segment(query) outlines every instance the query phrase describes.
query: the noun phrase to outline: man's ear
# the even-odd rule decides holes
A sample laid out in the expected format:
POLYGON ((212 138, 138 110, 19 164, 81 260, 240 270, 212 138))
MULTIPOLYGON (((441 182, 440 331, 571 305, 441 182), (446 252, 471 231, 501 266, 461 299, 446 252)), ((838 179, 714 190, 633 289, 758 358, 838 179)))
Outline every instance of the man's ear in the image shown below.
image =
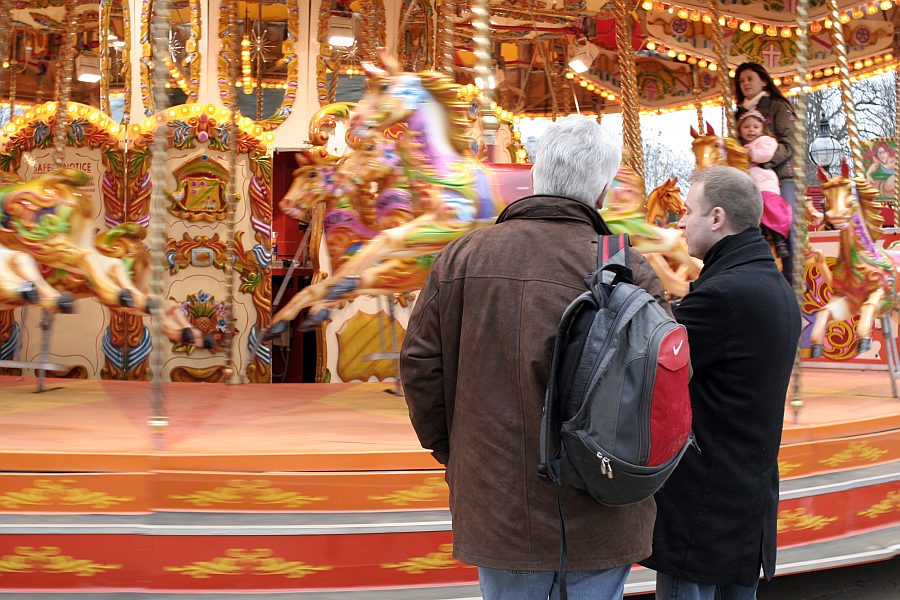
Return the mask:
POLYGON ((727 215, 722 207, 716 206, 711 211, 711 215, 712 219, 711 228, 714 231, 724 230, 727 226, 727 215))

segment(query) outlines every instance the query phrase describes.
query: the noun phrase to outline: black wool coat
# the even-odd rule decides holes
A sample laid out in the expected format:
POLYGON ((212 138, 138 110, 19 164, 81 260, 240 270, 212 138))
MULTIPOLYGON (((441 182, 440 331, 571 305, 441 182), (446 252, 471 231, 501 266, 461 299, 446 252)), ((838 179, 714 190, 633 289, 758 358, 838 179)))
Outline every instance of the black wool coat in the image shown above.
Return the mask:
POLYGON ((757 228, 723 238, 706 253, 704 268, 688 294, 675 310, 676 319, 687 328, 693 371, 690 387, 694 431, 700 452, 690 448, 668 481, 656 495, 658 510, 651 557, 642 563, 647 567, 699 583, 752 585, 758 577, 761 563, 767 578, 774 574, 779 480, 777 462, 783 424, 784 404, 801 327, 801 314, 793 291, 777 269, 768 246, 757 228))

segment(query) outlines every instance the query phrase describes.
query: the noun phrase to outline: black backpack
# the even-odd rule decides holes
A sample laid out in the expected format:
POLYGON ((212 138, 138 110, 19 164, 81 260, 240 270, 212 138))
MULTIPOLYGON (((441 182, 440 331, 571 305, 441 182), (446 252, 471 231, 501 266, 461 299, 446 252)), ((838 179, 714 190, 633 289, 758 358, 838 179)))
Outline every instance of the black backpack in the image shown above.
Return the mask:
MULTIPOLYGON (((585 491, 600 503, 615 507, 639 502, 653 495, 671 474, 691 440, 691 403, 688 390, 690 363, 687 333, 644 289, 634 285, 627 257, 628 239, 626 235, 600 237, 597 270, 585 279, 587 290, 570 303, 561 319, 554 348, 541 428, 541 464, 538 469, 539 477, 560 487, 563 483, 585 491)), ((565 527, 560 503, 562 550, 560 577, 563 584, 566 560, 565 527)))

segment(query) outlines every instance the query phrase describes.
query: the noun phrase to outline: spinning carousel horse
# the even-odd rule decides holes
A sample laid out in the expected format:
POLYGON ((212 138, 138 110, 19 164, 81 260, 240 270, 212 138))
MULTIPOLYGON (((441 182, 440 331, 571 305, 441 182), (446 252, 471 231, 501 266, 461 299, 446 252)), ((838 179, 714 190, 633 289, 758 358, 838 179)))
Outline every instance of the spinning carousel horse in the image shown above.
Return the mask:
POLYGON ((825 220, 841 233, 838 258, 832 269, 832 296, 827 305, 817 313, 810 337, 812 357, 820 357, 823 353, 823 341, 828 324, 833 320, 846 320, 858 313, 860 318, 856 328, 859 354, 870 349, 874 320, 897 307, 898 295, 897 269, 900 264, 900 251, 894 243, 885 250, 876 243, 881 236, 881 221, 880 208, 875 201, 878 191, 861 178, 849 179, 848 168, 844 163, 841 175, 830 179, 820 170, 819 175, 825 200, 825 220), (858 194, 858 202, 854 192, 854 185, 858 194))
MULTIPOLYGON (((147 296, 136 288, 129 278, 123 261, 102 255, 95 247, 90 218, 92 210, 91 199, 76 190, 89 182, 89 177, 81 171, 63 168, 26 182, 10 183, 0 186, 0 248, 25 253, 39 263, 57 269, 82 275, 92 294, 107 306, 131 308, 142 311, 147 308, 147 296)), ((43 277, 34 281, 34 273, 25 274, 13 267, 12 256, 8 254, 6 266, 21 277, 28 277, 38 289, 38 293, 55 294, 42 285, 43 277)), ((55 301, 58 306, 60 301, 57 293, 55 301)), ((15 265, 23 264, 20 259, 15 265)))
POLYGON ((35 304, 48 311, 70 313, 73 309, 73 299, 70 293, 61 293, 48 284, 41 275, 38 263, 29 255, 23 252, 0 247, 0 309, 10 309, 29 304, 35 304))
MULTIPOLYGON (((434 255, 450 242, 480 225, 491 223, 504 204, 493 194, 483 167, 472 155, 464 127, 468 122, 467 105, 458 98, 458 86, 444 74, 433 72, 414 74, 403 73, 394 57, 381 53, 386 72, 367 64, 370 90, 360 103, 351 123, 352 134, 362 145, 371 144, 373 153, 383 139, 382 130, 393 124, 405 122, 407 135, 397 142, 396 156, 403 164, 407 185, 416 201, 414 219, 377 233, 327 279, 304 288, 273 319, 270 336, 279 334, 302 309, 324 301, 336 301, 358 296, 412 291, 423 286, 434 255)), ((312 326, 329 319, 328 308, 320 308, 307 320, 312 326)), ((339 186, 343 183, 341 177, 331 179, 339 186)))

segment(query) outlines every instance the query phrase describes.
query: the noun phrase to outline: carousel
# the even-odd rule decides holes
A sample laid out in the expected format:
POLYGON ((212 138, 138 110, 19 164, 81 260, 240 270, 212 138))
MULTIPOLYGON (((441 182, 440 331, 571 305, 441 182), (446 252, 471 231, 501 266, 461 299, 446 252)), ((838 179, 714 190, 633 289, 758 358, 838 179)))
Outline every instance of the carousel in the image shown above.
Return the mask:
MULTIPOLYGON (((794 152, 800 202, 793 216, 793 281, 805 319, 780 449, 779 575, 889 559, 900 553, 900 358, 897 335, 900 194, 896 137, 861 139, 852 84, 897 72, 900 13, 893 2, 665 2, 661 1, 307 0, 0 0, 0 592, 9 597, 190 596, 437 599, 479 597, 476 569, 453 559, 447 488, 440 465, 420 447, 407 417, 397 360, 410 312, 436 253, 475 227, 488 226, 505 206, 532 191, 524 122, 571 114, 621 115, 624 161, 601 212, 613 230, 628 233, 674 297, 683 296, 703 265, 689 256, 677 222, 684 209, 676 180, 650 182, 645 169, 641 119, 677 110, 695 110, 694 125, 671 145, 693 149, 697 169, 719 163, 748 168, 731 115, 734 69, 744 61, 763 64, 802 116, 811 93, 838 86, 850 149, 842 168, 807 182, 804 152, 794 152), (717 123, 708 123, 703 109, 726 107, 717 123)), ((625 588, 629 595, 653 591, 653 571, 635 567, 625 588)), ((800 125, 793 147, 806 148, 812 136, 800 125)))

